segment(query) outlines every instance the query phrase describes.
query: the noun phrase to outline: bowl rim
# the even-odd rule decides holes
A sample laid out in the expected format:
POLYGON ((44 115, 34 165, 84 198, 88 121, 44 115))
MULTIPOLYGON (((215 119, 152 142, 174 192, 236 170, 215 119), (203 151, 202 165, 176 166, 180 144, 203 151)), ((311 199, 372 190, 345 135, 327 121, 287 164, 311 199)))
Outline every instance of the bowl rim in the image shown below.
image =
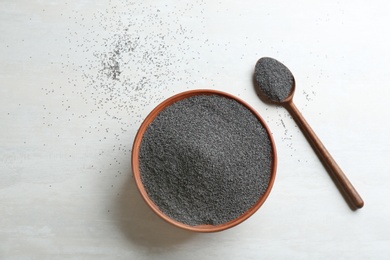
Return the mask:
POLYGON ((240 224, 251 216, 261 207, 268 197, 275 181, 277 164, 277 156, 275 143, 270 130, 266 123, 263 119, 251 106, 241 99, 231 94, 217 90, 209 89, 193 89, 176 94, 164 100, 151 111, 144 120, 139 128, 135 137, 132 149, 132 156, 131 160, 132 164, 132 170, 136 185, 143 199, 152 210, 160 217, 169 223, 175 226, 186 230, 205 233, 210 232, 215 232, 225 230, 240 224), (228 222, 218 225, 203 225, 191 226, 177 221, 165 215, 149 197, 142 182, 139 167, 139 151, 143 135, 150 124, 155 119, 157 115, 167 107, 180 100, 197 95, 218 95, 235 100, 250 110, 263 126, 266 131, 269 138, 272 150, 271 175, 267 189, 264 193, 253 206, 240 216, 228 222))

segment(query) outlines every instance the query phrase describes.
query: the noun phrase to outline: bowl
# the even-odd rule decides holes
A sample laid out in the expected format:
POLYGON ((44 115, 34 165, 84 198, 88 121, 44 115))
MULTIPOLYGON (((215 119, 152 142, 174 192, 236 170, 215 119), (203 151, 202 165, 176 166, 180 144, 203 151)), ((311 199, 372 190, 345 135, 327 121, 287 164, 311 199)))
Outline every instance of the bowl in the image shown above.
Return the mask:
POLYGON ((215 232, 225 230, 241 223, 256 212, 266 200, 272 188, 275 178, 276 172, 277 158, 275 144, 270 131, 265 122, 257 112, 244 101, 230 94, 216 90, 202 89, 192 90, 177 94, 165 100, 150 112, 141 125, 137 133, 133 144, 132 155, 132 165, 133 175, 138 189, 142 197, 149 207, 160 217, 169 223, 177 227, 187 230, 198 232, 215 232), (166 215, 153 201, 149 196, 141 179, 140 162, 140 148, 145 132, 148 128, 148 127, 158 115, 162 111, 176 102, 196 95, 218 95, 230 99, 235 100, 249 110, 255 116, 266 131, 271 147, 271 166, 269 183, 265 191, 258 199, 255 204, 240 216, 234 219, 224 223, 216 225, 207 224, 197 225, 189 225, 178 221, 166 215))

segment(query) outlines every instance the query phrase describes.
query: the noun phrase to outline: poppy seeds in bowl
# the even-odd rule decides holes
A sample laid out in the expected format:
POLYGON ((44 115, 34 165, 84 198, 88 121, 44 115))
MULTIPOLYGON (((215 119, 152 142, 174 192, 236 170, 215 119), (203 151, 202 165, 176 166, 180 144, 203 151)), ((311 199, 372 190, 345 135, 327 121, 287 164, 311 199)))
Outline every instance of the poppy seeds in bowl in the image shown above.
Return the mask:
POLYGON ((207 95, 203 94, 185 98, 175 102, 161 111, 148 126, 142 138, 139 150, 139 166, 140 176, 144 187, 149 197, 162 213, 174 220, 191 226, 204 225, 219 225, 234 220, 252 208, 267 190, 271 177, 273 157, 273 149, 267 130, 259 120, 247 107, 235 100, 221 95, 207 95))

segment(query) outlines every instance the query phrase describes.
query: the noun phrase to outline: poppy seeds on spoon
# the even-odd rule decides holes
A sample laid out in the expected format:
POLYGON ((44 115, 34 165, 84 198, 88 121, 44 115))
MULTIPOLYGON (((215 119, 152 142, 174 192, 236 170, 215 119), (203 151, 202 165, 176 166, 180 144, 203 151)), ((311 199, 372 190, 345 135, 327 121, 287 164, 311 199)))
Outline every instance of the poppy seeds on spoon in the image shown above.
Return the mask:
POLYGON ((259 59, 255 67, 255 78, 259 88, 264 93, 266 97, 272 101, 277 102, 281 102, 285 100, 290 94, 294 85, 294 79, 292 74, 288 68, 284 65, 275 59, 266 57, 262 57, 264 58, 259 59))
POLYGON ((267 190, 271 177, 273 157, 273 149, 267 130, 255 115, 246 107, 234 99, 215 94, 213 95, 197 95, 185 98, 176 102, 162 110, 147 127, 140 144, 139 161, 140 178, 149 197, 162 213, 174 220, 192 226, 205 224, 218 225, 234 220, 254 206, 267 190))

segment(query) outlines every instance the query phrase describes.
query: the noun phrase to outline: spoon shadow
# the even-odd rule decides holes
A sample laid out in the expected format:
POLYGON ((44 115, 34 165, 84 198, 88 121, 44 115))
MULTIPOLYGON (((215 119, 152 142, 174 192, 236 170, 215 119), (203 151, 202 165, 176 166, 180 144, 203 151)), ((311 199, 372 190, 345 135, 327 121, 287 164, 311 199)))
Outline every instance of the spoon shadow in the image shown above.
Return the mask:
POLYGON ((171 247, 178 244, 184 243, 195 236, 195 233, 177 228, 158 217, 147 205, 143 200, 132 178, 128 177, 127 181, 123 185, 115 202, 116 211, 119 213, 119 217, 114 220, 118 228, 129 241, 140 246, 150 248, 158 248, 162 249, 171 247))

